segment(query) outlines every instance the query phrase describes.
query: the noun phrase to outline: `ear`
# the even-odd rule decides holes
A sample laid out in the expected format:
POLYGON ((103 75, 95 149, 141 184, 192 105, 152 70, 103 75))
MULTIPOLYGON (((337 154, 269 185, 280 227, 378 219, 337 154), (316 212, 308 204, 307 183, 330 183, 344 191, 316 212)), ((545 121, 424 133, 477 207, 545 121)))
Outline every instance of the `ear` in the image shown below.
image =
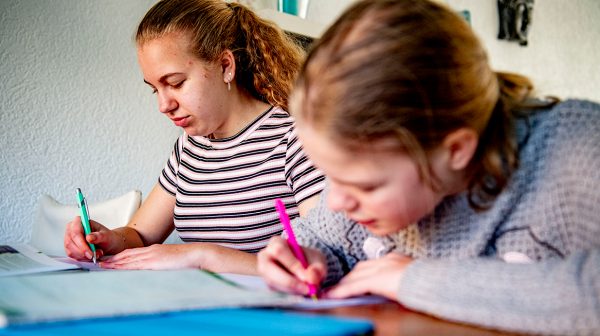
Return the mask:
POLYGON ((229 83, 233 81, 235 77, 235 73, 236 67, 235 58, 231 50, 227 49, 221 54, 220 59, 224 83, 229 83))
POLYGON ((442 146, 447 153, 448 165, 449 168, 456 171, 466 168, 476 151, 478 143, 478 134, 473 129, 467 128, 460 128, 447 135, 443 141, 442 146))

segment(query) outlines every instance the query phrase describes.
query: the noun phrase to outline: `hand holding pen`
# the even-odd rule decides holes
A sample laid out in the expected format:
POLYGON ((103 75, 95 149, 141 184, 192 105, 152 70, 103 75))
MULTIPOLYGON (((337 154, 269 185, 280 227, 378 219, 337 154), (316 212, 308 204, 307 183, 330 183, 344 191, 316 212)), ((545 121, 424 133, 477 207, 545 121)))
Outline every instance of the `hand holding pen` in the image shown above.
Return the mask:
MULTIPOLYGON (((308 263, 306 259, 302 250, 298 244, 293 231, 291 225, 289 218, 286 211, 285 206, 281 200, 277 198, 275 206, 277 210, 280 217, 280 220, 287 235, 288 236, 287 241, 294 255, 300 262, 303 268, 305 269, 308 267, 308 263)), ((309 288, 308 295, 315 299, 317 298, 317 287, 313 284, 308 284, 309 288)))
MULTIPOLYGON (((77 198, 78 206, 80 210, 81 218, 81 222, 86 236, 91 233, 91 228, 89 220, 89 210, 87 205, 87 201, 83 195, 80 188, 77 188, 77 198)), ((92 258, 93 263, 95 264, 97 263, 96 256, 96 249, 94 244, 88 243, 93 255, 92 258)))

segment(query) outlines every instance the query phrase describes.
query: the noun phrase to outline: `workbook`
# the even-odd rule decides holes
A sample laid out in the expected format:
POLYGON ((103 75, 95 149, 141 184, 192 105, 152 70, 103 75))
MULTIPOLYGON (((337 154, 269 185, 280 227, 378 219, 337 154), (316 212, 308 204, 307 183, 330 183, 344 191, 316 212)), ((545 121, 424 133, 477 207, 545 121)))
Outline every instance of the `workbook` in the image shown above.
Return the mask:
POLYGON ((80 268, 76 265, 62 262, 49 257, 31 246, 22 244, 15 244, 13 245, 0 245, 0 277, 27 274, 74 269, 80 268))
POLYGON ((188 269, 167 271, 133 270, 102 272, 70 272, 35 274, 0 278, 0 326, 19 324, 145 314, 208 308, 284 306, 300 301, 301 297, 287 295, 267 290, 249 290, 208 272, 188 269))

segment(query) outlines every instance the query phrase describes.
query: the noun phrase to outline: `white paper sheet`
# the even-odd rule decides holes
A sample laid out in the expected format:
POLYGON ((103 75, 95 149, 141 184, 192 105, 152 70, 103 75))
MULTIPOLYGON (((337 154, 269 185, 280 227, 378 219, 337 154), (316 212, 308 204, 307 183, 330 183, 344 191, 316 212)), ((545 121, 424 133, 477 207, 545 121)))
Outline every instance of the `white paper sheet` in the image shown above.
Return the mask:
POLYGON ((76 265, 62 262, 51 258, 30 246, 22 244, 16 244, 12 245, 0 245, 0 277, 37 273, 63 270, 76 269, 80 268, 76 265))
MULTIPOLYGON (((346 306, 361 305, 384 303, 388 301, 386 298, 373 295, 366 295, 356 297, 341 299, 331 299, 321 298, 317 300, 314 300, 310 298, 302 298, 296 302, 287 305, 286 307, 297 309, 312 310, 327 309, 346 306)), ((268 290, 268 287, 262 278, 257 276, 242 275, 223 273, 220 276, 245 288, 260 290, 268 290)))
POLYGON ((117 316, 206 308, 277 306, 284 306, 298 301, 300 298, 263 290, 249 290, 231 284, 207 272, 195 270, 154 271, 147 270, 104 272, 73 272, 29 275, 0 278, 0 321, 3 315, 6 323, 11 324, 117 316))
POLYGON ((80 261, 66 257, 54 257, 55 260, 65 263, 73 265, 81 269, 89 271, 110 271, 113 269, 108 269, 102 268, 98 265, 100 264, 95 264, 91 261, 80 261))

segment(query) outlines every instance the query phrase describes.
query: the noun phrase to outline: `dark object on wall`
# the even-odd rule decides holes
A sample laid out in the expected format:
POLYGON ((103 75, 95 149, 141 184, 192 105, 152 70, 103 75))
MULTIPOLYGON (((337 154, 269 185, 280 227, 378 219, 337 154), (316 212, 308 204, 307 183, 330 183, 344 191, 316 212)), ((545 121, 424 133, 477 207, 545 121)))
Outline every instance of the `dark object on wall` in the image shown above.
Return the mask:
POLYGON ((458 14, 462 16, 469 24, 470 26, 471 24, 471 15, 469 10, 463 10, 458 12, 458 14))
POLYGON ((531 22, 534 0, 497 0, 499 17, 499 30, 498 39, 503 39, 511 41, 518 41, 521 46, 525 46, 528 44, 527 37, 531 22))

